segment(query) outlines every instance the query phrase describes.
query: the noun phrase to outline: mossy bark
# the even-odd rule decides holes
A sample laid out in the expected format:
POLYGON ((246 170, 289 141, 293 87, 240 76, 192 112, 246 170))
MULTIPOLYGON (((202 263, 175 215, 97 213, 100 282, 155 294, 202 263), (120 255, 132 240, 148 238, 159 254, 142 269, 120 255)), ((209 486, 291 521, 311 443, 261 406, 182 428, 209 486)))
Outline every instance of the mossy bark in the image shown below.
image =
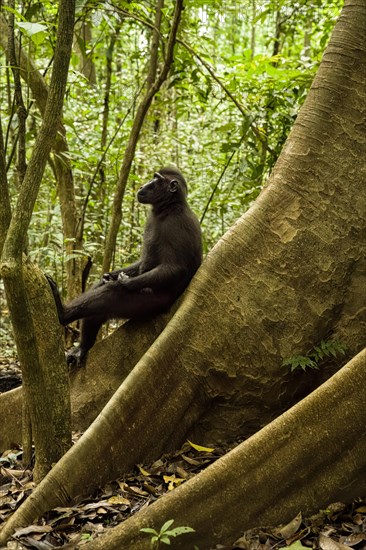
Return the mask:
POLYGON ((203 550, 218 544, 231 544, 246 530, 259 526, 274 525, 289 521, 301 511, 304 516, 337 501, 346 502, 366 491, 366 391, 366 350, 363 350, 327 382, 299 403, 196 476, 116 527, 111 529, 88 545, 89 550, 118 550, 125 547, 131 550, 151 549, 150 538, 139 530, 144 527, 154 527, 158 532, 165 521, 174 519, 174 526, 191 526, 195 532, 174 539, 174 548, 192 548, 196 545, 203 550))
MULTIPOLYGON (((52 144, 52 149, 54 153, 54 167, 58 192, 60 200, 61 213, 65 244, 66 255, 69 259, 65 263, 67 275, 67 295, 70 300, 80 293, 82 286, 82 258, 75 253, 82 251, 82 243, 83 225, 80 220, 77 210, 73 177, 68 151, 68 147, 64 125, 60 119, 58 123, 58 132, 52 144)), ((16 57, 19 61, 20 75, 29 86, 41 114, 44 118, 49 90, 43 77, 30 56, 20 46, 15 40, 16 57)), ((8 27, 4 15, 0 12, 0 46, 6 51, 8 39, 8 27)), ((7 173, 2 171, 0 166, 1 177, 7 173)))
POLYGON ((30 370, 24 363, 22 368, 23 380, 28 389, 28 400, 32 404, 31 415, 33 439, 38 443, 36 450, 36 463, 34 473, 35 480, 40 481, 50 469, 54 463, 60 459, 71 446, 71 414, 69 380, 68 372, 63 349, 62 335, 53 306, 54 300, 47 281, 40 270, 31 265, 26 263, 23 268, 25 287, 29 304, 31 309, 39 363, 39 368, 30 370), (43 314, 39 315, 40 310, 43 314))
POLYGON ((47 334, 52 333, 52 329, 40 334, 38 329, 46 317, 39 318, 44 310, 44 288, 47 284, 43 277, 37 280, 36 271, 26 265, 23 271, 23 257, 28 229, 44 170, 60 119, 67 78, 72 41, 75 4, 72 0, 65 2, 61 0, 53 71, 43 120, 19 193, 17 202, 12 215, 3 248, 1 268, 18 354, 22 369, 24 390, 31 420, 36 448, 36 460, 34 472, 35 481, 39 481, 52 466, 53 462, 62 455, 70 443, 70 409, 69 405, 66 367, 60 345, 55 334, 50 343, 51 350, 47 350, 47 334), (52 365, 53 356, 50 352, 57 348, 59 352, 52 365), (53 427, 48 425, 50 417, 53 421, 53 427), (51 399, 54 390, 55 400, 51 399))

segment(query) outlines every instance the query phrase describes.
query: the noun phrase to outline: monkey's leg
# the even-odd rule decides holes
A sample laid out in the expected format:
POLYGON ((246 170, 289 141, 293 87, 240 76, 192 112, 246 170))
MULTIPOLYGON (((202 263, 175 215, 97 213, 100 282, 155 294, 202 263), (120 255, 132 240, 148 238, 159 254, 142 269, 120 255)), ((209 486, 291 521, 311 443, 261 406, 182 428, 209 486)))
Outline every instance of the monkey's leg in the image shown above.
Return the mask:
POLYGON ((103 322, 114 317, 115 301, 120 298, 119 294, 126 292, 122 289, 117 281, 109 281, 107 282, 102 280, 87 291, 66 304, 62 305, 62 312, 59 316, 61 324, 66 325, 79 319, 90 318, 104 318, 103 322))
POLYGON ((71 366, 80 367, 84 361, 88 352, 94 344, 101 325, 107 320, 103 317, 93 317, 91 318, 85 318, 81 320, 80 329, 80 341, 79 346, 72 348, 67 355, 67 363, 71 366))

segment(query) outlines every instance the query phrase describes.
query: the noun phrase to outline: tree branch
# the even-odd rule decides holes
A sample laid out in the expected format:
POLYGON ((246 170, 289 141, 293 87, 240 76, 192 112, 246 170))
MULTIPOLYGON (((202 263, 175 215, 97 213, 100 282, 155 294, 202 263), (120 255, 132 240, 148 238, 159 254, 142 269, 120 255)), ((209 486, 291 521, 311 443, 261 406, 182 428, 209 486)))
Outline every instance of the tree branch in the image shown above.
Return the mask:
MULTIPOLYGON (((150 88, 148 88, 137 110, 125 152, 113 202, 113 210, 111 224, 106 239, 105 252, 103 262, 103 271, 108 271, 110 267, 120 225, 122 217, 122 204, 127 182, 141 130, 145 118, 153 98, 159 90, 162 84, 167 78, 173 60, 175 43, 183 6, 183 0, 176 0, 174 15, 169 35, 167 47, 166 57, 161 71, 150 88)), ((155 50, 158 44, 154 41, 152 42, 151 60, 155 55, 155 50)), ((158 2, 157 9, 160 5, 158 2)))
POLYGON ((220 87, 236 106, 243 116, 245 118, 249 120, 249 125, 255 135, 259 141, 263 144, 267 151, 274 155, 276 154, 273 149, 269 147, 265 139, 262 134, 258 128, 254 123, 253 117, 250 121, 251 116, 244 108, 237 99, 224 84, 221 79, 218 78, 211 67, 194 49, 181 39, 177 39, 177 42, 189 51, 193 56, 197 58, 199 62, 203 65, 213 79, 220 87))
MULTIPOLYGON (((22 184, 25 174, 27 166, 26 159, 26 128, 27 110, 24 104, 20 76, 20 69, 16 54, 14 28, 14 13, 12 10, 9 14, 9 30, 8 37, 7 54, 12 70, 14 81, 14 91, 15 103, 17 111, 18 126, 17 133, 18 138, 17 142, 18 146, 18 153, 17 172, 20 186, 22 184)), ((14 0, 10 4, 10 8, 14 9, 14 0)))

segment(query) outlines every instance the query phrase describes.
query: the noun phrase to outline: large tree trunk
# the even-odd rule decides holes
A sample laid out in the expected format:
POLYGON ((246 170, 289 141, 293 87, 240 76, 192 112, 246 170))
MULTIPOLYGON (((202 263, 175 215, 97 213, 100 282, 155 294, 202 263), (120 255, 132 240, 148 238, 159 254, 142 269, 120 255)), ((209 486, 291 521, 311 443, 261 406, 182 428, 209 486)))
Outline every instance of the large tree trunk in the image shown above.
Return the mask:
MULTIPOLYGON (((71 370, 70 375, 71 404, 72 412, 72 426, 75 431, 85 431, 94 420, 136 364, 152 344, 164 328, 173 311, 158 317, 150 322, 131 322, 126 323, 104 340, 97 342, 89 353, 86 368, 71 370)), ((22 413, 23 391, 20 387, 0 395, 0 454, 8 449, 22 444, 22 413)), ((39 333, 43 332, 45 341, 52 338, 52 325, 47 317, 39 319, 37 324, 39 333)), ((34 316, 40 310, 37 302, 33 311, 34 316)), ((56 353, 56 344, 52 356, 56 353)), ((172 310, 176 309, 176 304, 172 310)))
POLYGON ((365 469, 366 465, 366 350, 363 350, 327 382, 292 408, 199 474, 162 498, 88 545, 88 550, 142 550, 151 548, 150 538, 139 530, 148 526, 159 530, 165 521, 174 518, 175 526, 191 526, 195 532, 174 539, 174 548, 191 548, 195 545, 204 550, 216 543, 231 544, 244 531, 260 525, 277 525, 291 520, 300 511, 304 514, 309 514, 335 501, 346 501, 366 491, 365 469), (337 429, 330 429, 330 417, 332 425, 337 429))
MULTIPOLYGON (((16 526, 28 523, 48 509, 61 504, 82 491, 88 491, 132 467, 136 463, 148 460, 181 443, 188 434, 196 441, 213 443, 250 435, 288 408, 320 381, 313 373, 287 373, 281 365, 284 359, 307 352, 323 339, 335 338, 346 344, 350 358, 365 345, 366 314, 364 290, 365 273, 366 191, 362 183, 366 178, 366 85, 366 4, 360 0, 347 0, 314 83, 267 186, 251 210, 240 219, 211 252, 190 286, 180 307, 163 332, 138 363, 82 438, 59 462, 3 529, 3 540, 16 526)), ((357 488, 342 489, 353 480, 350 464, 357 470, 365 465, 365 435, 355 436, 364 424, 364 398, 361 362, 363 354, 331 383, 286 414, 290 422, 279 419, 249 440, 256 443, 250 449, 271 463, 263 477, 274 475, 272 468, 287 481, 283 494, 276 492, 286 516, 289 511, 303 506, 307 510, 318 506, 302 484, 298 495, 288 484, 293 476, 291 463, 285 462, 281 473, 276 470, 278 464, 272 456, 276 449, 285 458, 294 428, 294 461, 302 459, 301 436, 309 448, 313 440, 318 450, 318 438, 313 418, 321 425, 321 433, 328 433, 322 456, 326 466, 336 459, 344 459, 344 473, 337 493, 337 472, 330 482, 330 499, 338 495, 350 497, 357 488), (348 419, 344 425, 331 427, 320 422, 329 409, 320 407, 324 397, 326 407, 331 405, 333 390, 338 419, 342 406, 348 419), (350 413, 350 390, 360 408, 358 415, 350 413), (305 433, 302 414, 313 428, 305 433), (357 440, 351 449, 348 431, 357 440), (287 490, 292 500, 287 507, 287 490), (346 394, 342 393, 343 382, 347 388, 346 394)), ((244 467, 233 470, 231 461, 226 476, 220 467, 213 479, 215 495, 230 476, 235 476, 232 499, 245 500, 243 489, 251 470, 244 467)), ((316 450, 301 467, 299 482, 305 474, 310 478, 319 465, 316 450)), ((238 531, 237 518, 232 514, 222 539, 238 531)), ((256 516, 255 511, 248 523, 253 524, 256 517, 269 520, 269 515, 256 516)), ((260 480, 262 470, 259 462, 254 479, 260 480)), ((331 476, 325 467, 323 481, 330 480, 331 476)), ((250 458, 245 446, 244 462, 250 458)), ((209 521, 215 522, 215 510, 209 521)), ((271 505, 268 491, 266 505, 271 505)))

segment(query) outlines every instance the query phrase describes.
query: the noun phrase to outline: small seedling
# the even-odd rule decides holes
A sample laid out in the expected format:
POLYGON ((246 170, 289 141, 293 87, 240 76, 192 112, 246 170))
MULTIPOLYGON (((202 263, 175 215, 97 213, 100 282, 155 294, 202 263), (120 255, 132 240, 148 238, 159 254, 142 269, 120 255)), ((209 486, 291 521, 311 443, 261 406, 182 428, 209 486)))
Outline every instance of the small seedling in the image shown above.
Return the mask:
POLYGON ((326 357, 334 356, 335 357, 340 354, 345 354, 346 347, 342 342, 329 340, 330 341, 324 341, 322 340, 319 345, 315 346, 309 353, 307 356, 294 356, 283 361, 282 366, 290 366, 291 373, 296 369, 300 368, 305 371, 308 368, 315 369, 319 369, 319 363, 326 357))
POLYGON ((171 544, 171 538, 179 536, 190 532, 194 532, 193 528, 184 526, 171 529, 170 528, 174 522, 174 520, 169 520, 164 523, 159 532, 152 528, 141 528, 140 531, 151 535, 151 548, 159 548, 161 543, 169 545, 171 544))

